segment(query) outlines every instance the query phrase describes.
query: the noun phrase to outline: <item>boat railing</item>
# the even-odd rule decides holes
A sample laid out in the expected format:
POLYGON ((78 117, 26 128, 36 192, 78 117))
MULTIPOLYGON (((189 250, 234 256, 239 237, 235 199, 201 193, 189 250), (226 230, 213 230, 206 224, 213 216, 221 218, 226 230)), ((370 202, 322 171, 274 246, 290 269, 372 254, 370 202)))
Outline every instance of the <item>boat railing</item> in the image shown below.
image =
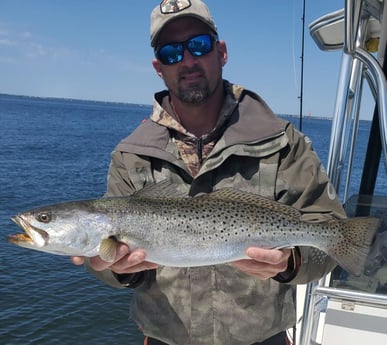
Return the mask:
MULTIPOLYGON (((384 159, 384 167, 387 173, 387 88, 386 75, 387 65, 385 61, 387 33, 387 8, 382 0, 345 0, 343 9, 326 15, 318 19, 309 25, 311 35, 320 49, 328 51, 342 49, 343 53, 335 107, 333 116, 331 137, 327 168, 328 174, 344 205, 349 198, 354 155, 354 148, 356 143, 363 95, 364 80, 366 81, 375 101, 372 130, 370 140, 375 139, 379 145, 370 145, 365 156, 380 158, 383 153, 384 159), (380 147, 380 152, 376 152, 376 146, 380 147), (343 177, 345 186, 341 189, 343 177)), ((321 312, 326 312, 328 300, 340 300, 343 306, 347 301, 356 304, 364 304, 371 307, 387 309, 387 295, 339 288, 330 286, 327 278, 307 285, 299 341, 301 345, 317 344, 317 334, 321 320, 321 312)), ((369 182, 370 178, 375 180, 379 166, 379 159, 372 159, 364 166, 362 182, 358 192, 373 196, 375 181, 369 182)))

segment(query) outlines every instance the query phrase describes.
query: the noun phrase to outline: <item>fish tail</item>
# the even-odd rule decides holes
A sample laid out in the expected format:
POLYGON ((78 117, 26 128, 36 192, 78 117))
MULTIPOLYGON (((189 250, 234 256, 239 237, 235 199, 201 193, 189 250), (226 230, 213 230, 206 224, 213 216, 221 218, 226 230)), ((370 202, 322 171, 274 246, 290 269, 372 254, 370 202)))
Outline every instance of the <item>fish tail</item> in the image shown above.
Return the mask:
POLYGON ((360 276, 364 271, 365 264, 372 244, 375 238, 376 232, 380 224, 381 220, 377 218, 369 217, 357 217, 340 220, 341 230, 341 240, 334 247, 329 250, 329 254, 338 262, 340 266, 348 272, 356 276, 360 276))

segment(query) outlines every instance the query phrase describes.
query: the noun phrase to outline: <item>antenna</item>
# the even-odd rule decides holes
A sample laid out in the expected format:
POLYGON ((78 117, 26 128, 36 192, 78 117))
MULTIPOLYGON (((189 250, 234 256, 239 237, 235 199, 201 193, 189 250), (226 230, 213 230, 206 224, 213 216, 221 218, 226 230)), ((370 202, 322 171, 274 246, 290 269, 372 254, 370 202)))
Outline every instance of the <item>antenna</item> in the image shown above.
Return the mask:
POLYGON ((300 94, 299 99, 300 103, 299 110, 299 130, 302 131, 302 123, 303 115, 302 117, 303 111, 303 94, 304 64, 304 56, 305 36, 305 4, 306 0, 303 0, 303 7, 302 12, 303 10, 302 17, 302 37, 301 58, 301 66, 300 87, 300 94))

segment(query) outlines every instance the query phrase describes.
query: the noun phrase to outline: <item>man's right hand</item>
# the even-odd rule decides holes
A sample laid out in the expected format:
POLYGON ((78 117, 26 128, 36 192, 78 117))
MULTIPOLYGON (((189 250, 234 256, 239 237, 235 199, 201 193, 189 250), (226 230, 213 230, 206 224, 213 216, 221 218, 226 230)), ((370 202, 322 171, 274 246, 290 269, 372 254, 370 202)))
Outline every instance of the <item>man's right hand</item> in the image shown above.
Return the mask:
MULTIPOLYGON (((145 261, 146 257, 146 252, 141 249, 137 249, 131 252, 126 244, 118 243, 117 246, 117 253, 115 258, 113 262, 107 262, 103 260, 98 256, 89 258, 89 262, 92 269, 96 271, 102 271, 106 269, 110 269, 117 274, 127 274, 134 273, 146 270, 154 269, 158 267, 158 265, 150 262, 145 261)), ((79 256, 74 256, 70 258, 75 265, 80 265, 84 264, 85 257, 79 256)))

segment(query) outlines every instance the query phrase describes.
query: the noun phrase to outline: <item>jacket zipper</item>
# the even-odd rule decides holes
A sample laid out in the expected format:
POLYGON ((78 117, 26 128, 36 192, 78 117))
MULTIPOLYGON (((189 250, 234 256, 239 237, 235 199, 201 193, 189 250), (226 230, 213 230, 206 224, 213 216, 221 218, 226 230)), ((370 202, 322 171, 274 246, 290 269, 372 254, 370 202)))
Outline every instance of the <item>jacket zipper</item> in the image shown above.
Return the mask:
POLYGON ((201 165, 203 160, 203 155, 202 157, 203 151, 202 153, 203 149, 203 140, 202 138, 198 138, 196 143, 197 145, 196 144, 197 153, 199 161, 200 166, 201 165))

